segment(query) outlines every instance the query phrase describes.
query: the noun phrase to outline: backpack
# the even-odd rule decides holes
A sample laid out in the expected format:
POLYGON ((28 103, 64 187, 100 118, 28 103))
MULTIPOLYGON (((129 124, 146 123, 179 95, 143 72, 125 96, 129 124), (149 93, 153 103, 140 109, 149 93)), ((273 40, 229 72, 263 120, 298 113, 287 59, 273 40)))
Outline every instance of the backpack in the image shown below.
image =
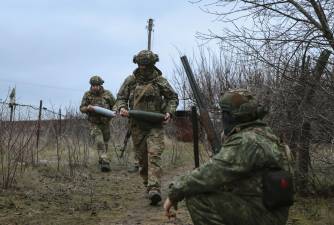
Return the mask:
POLYGON ((262 174, 262 178, 263 192, 262 197, 263 203, 266 208, 270 210, 274 210, 281 207, 288 207, 294 204, 294 185, 292 172, 292 168, 289 162, 291 161, 291 157, 288 146, 283 143, 275 136, 256 129, 255 132, 277 143, 277 144, 285 158, 287 162, 287 170, 278 166, 265 168, 262 174))
POLYGON ((294 191, 293 180, 292 176, 289 172, 282 169, 276 168, 278 169, 272 169, 266 170, 263 174, 262 179, 263 189, 263 193, 262 197, 263 203, 267 209, 272 210, 282 207, 287 207, 293 205, 294 199, 294 191))

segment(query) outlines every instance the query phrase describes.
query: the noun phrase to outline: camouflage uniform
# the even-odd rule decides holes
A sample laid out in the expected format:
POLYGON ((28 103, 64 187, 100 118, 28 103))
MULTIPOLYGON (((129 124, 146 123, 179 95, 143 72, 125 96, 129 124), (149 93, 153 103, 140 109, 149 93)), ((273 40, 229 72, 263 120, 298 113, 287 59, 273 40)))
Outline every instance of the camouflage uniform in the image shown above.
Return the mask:
MULTIPOLYGON (((88 115, 88 119, 90 123, 90 135, 95 145, 98 152, 100 162, 102 160, 109 161, 107 156, 108 142, 110 138, 110 127, 109 123, 111 119, 107 117, 97 114, 94 112, 87 112, 87 105, 98 106, 108 109, 112 109, 115 103, 115 100, 111 92, 107 90, 104 90, 102 86, 99 92, 95 93, 91 90, 87 91, 84 95, 80 107, 80 111, 88 115)), ((90 81, 91 85, 95 84, 99 85, 103 85, 103 80, 97 76, 93 76, 90 81)))
MULTIPOLYGON (((266 168, 276 166, 281 168, 288 169, 285 150, 284 146, 265 123, 255 116, 247 122, 243 116, 244 122, 238 124, 228 133, 224 143, 219 153, 214 156, 210 161, 188 174, 180 177, 170 184, 169 197, 173 204, 185 199, 188 210, 195 225, 223 225, 281 225, 286 224, 288 216, 289 207, 284 207, 273 210, 269 210, 262 204, 262 175, 266 168)), ((231 99, 239 101, 237 98, 231 99)))
MULTIPOLYGON (((164 113, 174 113, 178 104, 178 99, 177 95, 166 79, 162 77, 161 71, 154 66, 156 55, 149 51, 145 50, 136 55, 134 59, 135 63, 151 64, 150 71, 143 72, 138 69, 135 70, 132 75, 126 78, 117 95, 116 108, 118 111, 122 108, 129 109, 133 109, 146 111, 164 113), (148 63, 139 61, 143 59, 144 60, 148 59, 148 63)), ((154 189, 160 191, 161 183, 160 179, 162 171, 161 166, 161 157, 164 147, 164 138, 163 127, 161 123, 156 124, 148 122, 135 120, 130 119, 130 127, 137 160, 138 158, 140 169, 140 174, 143 179, 148 191, 154 189)))

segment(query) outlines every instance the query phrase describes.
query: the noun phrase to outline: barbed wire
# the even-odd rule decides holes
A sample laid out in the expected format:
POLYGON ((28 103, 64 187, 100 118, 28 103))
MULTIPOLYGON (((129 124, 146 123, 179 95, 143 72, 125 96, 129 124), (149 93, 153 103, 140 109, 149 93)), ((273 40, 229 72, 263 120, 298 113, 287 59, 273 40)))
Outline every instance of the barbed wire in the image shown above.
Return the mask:
MULTIPOLYGON (((39 110, 40 108, 36 106, 25 104, 16 103, 12 103, 1 101, 0 100, 0 104, 7 105, 10 107, 13 106, 13 107, 16 106, 26 107, 31 108, 35 110, 39 110)), ((56 112, 47 108, 48 107, 42 107, 41 109, 44 111, 51 113, 54 115, 61 116, 61 117, 65 117, 66 116, 58 112, 56 112)))
POLYGON ((0 78, 0 81, 10 83, 26 85, 37 87, 40 87, 50 89, 63 90, 68 91, 79 92, 83 92, 83 90, 77 89, 61 86, 57 86, 45 84, 35 83, 22 81, 18 81, 10 79, 6 79, 0 78))

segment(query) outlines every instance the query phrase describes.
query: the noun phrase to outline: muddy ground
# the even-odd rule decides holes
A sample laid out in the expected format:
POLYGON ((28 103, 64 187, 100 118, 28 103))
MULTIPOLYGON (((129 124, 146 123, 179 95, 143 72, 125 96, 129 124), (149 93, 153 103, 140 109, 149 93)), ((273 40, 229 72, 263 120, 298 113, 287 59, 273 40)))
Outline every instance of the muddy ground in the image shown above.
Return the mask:
MULTIPOLYGON (((156 207, 150 206, 141 180, 138 174, 128 173, 124 165, 115 162, 110 173, 100 173, 98 167, 93 164, 87 168, 76 168, 71 175, 66 169, 57 172, 55 165, 43 165, 36 168, 30 168, 22 176, 18 178, 14 188, 0 191, 0 225, 65 225, 105 225, 109 224, 122 225, 161 225, 174 224, 183 225, 192 224, 189 215, 185 209, 184 203, 180 203, 176 219, 169 220, 164 216, 162 205, 156 207)), ((334 206, 333 199, 309 198, 298 198, 296 204, 291 210, 289 224, 300 225, 334 225, 334 206)), ((183 173, 192 168, 192 161, 186 161, 165 167, 163 181, 164 187, 163 198, 165 198, 167 184, 175 175, 183 173)))

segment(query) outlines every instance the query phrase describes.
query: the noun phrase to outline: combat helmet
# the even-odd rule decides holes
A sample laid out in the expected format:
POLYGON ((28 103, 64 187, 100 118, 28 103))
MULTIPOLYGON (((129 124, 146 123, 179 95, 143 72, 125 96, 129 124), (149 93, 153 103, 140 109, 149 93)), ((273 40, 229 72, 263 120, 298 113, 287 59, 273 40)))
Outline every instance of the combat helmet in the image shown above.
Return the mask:
POLYGON ((92 85, 101 85, 105 82, 104 81, 100 76, 95 75, 91 77, 89 83, 92 85))
POLYGON ((220 100, 220 106, 223 112, 229 112, 234 119, 239 122, 247 122, 252 121, 257 119, 261 119, 267 114, 267 110, 263 106, 259 104, 254 96, 251 92, 246 89, 233 89, 228 91, 223 94, 220 100))
POLYGON ((149 50, 143 50, 138 53, 138 54, 133 57, 133 62, 140 65, 154 65, 157 61, 158 63, 159 59, 158 55, 149 50))

